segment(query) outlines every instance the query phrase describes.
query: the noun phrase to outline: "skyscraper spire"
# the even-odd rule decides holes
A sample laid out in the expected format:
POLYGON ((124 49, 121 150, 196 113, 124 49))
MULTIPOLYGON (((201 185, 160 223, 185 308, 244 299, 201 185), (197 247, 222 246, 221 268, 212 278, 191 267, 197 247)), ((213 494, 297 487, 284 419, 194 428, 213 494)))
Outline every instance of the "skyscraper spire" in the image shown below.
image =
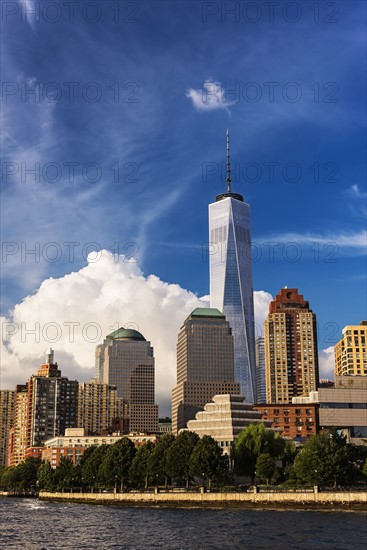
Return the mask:
POLYGON ((227 187, 227 193, 231 193, 231 183, 230 164, 230 156, 229 137, 229 131, 227 127, 226 136, 226 153, 227 171, 227 175, 226 179, 227 187))
POLYGON ((237 193, 233 193, 231 189, 231 182, 232 182, 231 178, 230 155, 229 135, 229 131, 227 128, 226 133, 226 180, 227 188, 225 193, 221 193, 216 196, 216 202, 220 201, 227 198, 231 198, 243 202, 243 196, 237 193))
POLYGON ((248 403, 256 403, 256 377, 254 319, 254 309, 252 285, 252 264, 251 255, 243 253, 243 247, 251 249, 250 206, 245 203, 242 194, 232 192, 231 185, 229 133, 227 128, 226 137, 226 162, 227 172, 226 179, 227 187, 226 192, 216 195, 215 202, 209 205, 209 242, 219 244, 217 251, 209 255, 210 269, 210 300, 211 308, 216 308, 225 315, 232 329, 234 338, 234 352, 235 380, 241 383, 241 393, 245 396, 248 403))

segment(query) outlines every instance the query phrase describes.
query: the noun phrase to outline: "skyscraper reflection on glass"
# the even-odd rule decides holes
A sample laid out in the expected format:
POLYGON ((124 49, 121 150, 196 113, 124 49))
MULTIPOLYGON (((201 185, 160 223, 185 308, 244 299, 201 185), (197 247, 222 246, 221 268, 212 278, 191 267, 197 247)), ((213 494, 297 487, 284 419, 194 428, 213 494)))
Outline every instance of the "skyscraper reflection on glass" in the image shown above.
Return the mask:
POLYGON ((239 194, 231 192, 230 160, 229 153, 229 137, 227 129, 227 192, 217 196, 215 202, 209 205, 209 237, 210 245, 209 249, 210 275, 210 302, 211 308, 216 308, 223 312, 232 329, 234 340, 234 356, 235 380, 240 382, 242 394, 247 402, 252 403, 256 402, 255 342, 251 246, 250 206, 244 202, 243 197, 239 194))

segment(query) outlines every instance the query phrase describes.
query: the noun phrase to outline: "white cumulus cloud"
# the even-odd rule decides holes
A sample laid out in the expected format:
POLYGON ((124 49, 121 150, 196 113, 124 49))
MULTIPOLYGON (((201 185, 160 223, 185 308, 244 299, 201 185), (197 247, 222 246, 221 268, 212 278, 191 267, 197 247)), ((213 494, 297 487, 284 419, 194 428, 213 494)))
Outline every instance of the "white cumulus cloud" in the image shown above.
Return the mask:
POLYGON ((264 322, 267 316, 269 309, 269 303, 273 300, 273 296, 269 293, 265 291, 261 290, 254 292, 254 299, 255 321, 255 336, 264 336, 264 322))
POLYGON ((327 348, 319 351, 319 379, 329 379, 333 380, 334 378, 335 361, 334 352, 334 348, 335 347, 331 346, 327 348))
MULTIPOLYGON (((106 335, 121 326, 130 327, 140 331, 153 345, 156 362, 156 396, 162 414, 170 414, 171 391, 176 382, 176 352, 177 334, 185 319, 196 307, 208 307, 208 296, 199 299, 195 294, 175 284, 168 284, 154 275, 144 276, 137 263, 103 250, 97 262, 95 253, 89 254, 88 266, 59 278, 45 279, 37 291, 15 306, 8 318, 2 318, 1 388, 12 388, 17 384, 25 383, 31 374, 35 372, 44 359, 45 350, 51 346, 63 374, 70 378, 85 381, 94 375, 94 354, 96 345, 102 342, 106 335)), ((255 292, 255 308, 258 327, 256 334, 260 334, 271 297, 266 291, 255 292)))
POLYGON ((86 267, 57 279, 51 278, 44 281, 36 292, 15 306, 9 319, 2 319, 2 329, 3 333, 1 387, 13 387, 17 383, 24 383, 42 362, 45 349, 51 346, 55 349, 55 357, 63 373, 71 378, 86 379, 93 375, 95 346, 108 334, 120 326, 130 326, 140 331, 153 344, 156 361, 157 401, 167 409, 170 398, 170 392, 176 381, 176 349, 177 333, 184 320, 193 309, 207 305, 206 301, 201 300, 194 294, 175 284, 167 284, 154 275, 145 277, 136 263, 124 261, 124 256, 117 257, 104 250, 97 262, 91 262, 92 253, 86 267))
POLYGON ((221 83, 213 80, 207 79, 203 84, 201 89, 196 89, 190 88, 186 93, 186 97, 191 98, 194 107, 200 111, 209 111, 223 109, 229 112, 228 108, 236 102, 227 100, 225 86, 221 83))

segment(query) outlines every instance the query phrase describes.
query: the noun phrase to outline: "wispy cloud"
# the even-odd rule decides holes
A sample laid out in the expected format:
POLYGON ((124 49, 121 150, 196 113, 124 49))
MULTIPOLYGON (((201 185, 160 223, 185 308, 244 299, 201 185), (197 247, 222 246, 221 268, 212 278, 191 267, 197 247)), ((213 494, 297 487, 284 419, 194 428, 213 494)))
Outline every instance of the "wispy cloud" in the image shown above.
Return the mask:
POLYGON ((36 15, 38 9, 39 11, 39 5, 36 5, 39 3, 34 3, 33 0, 18 0, 21 9, 25 15, 27 21, 33 30, 34 29, 36 20, 36 15))
MULTIPOLYGON (((9 175, 3 176, 2 213, 2 237, 5 243, 15 243, 18 253, 8 255, 3 270, 3 281, 22 294, 34 290, 43 278, 81 267, 83 260, 80 254, 84 245, 93 241, 97 247, 125 250, 134 241, 135 250, 139 250, 139 262, 143 259, 144 250, 149 244, 149 229, 178 202, 185 188, 184 183, 169 190, 161 184, 156 186, 152 156, 141 144, 141 136, 147 137, 153 130, 157 121, 157 109, 152 109, 149 94, 140 97, 136 109, 122 103, 107 111, 108 101, 93 103, 95 121, 104 119, 97 158, 92 149, 85 150, 83 143, 70 136, 68 124, 75 124, 61 115, 68 106, 66 97, 58 102, 47 101, 41 92, 36 101, 31 94, 24 102, 18 94, 2 105, 2 118, 5 128, 2 137, 3 159, 9 167, 9 175), (53 263, 44 258, 42 252, 50 241, 61 247, 62 254, 57 262, 53 263), (97 181, 91 183, 83 174, 83 169, 92 161, 97 163, 101 174, 97 181), (72 268, 63 243, 71 241, 77 242, 72 268), (61 173, 59 181, 53 182, 43 175, 53 175, 44 168, 53 163, 61 173), (21 254, 21 247, 28 250, 37 248, 41 251, 35 258, 28 254, 24 259, 21 254), (77 165, 71 179, 67 164, 75 161, 77 165), (116 108, 125 122, 122 127, 116 114, 116 108), (16 210, 19 219, 15 225, 13 214, 16 210), (37 166, 40 176, 33 174, 37 166), (124 221, 117 230, 119 219, 124 221)), ((44 84, 40 75, 25 74, 19 69, 14 76, 15 84, 31 89, 44 84)), ((89 104, 81 105, 80 113, 84 113, 89 104)), ((92 128, 85 128, 85 135, 96 130, 92 128)))
POLYGON ((362 191, 361 190, 358 184, 354 184, 348 189, 348 193, 350 197, 357 198, 366 199, 367 197, 367 193, 362 191))
POLYGON ((201 111, 226 110, 230 115, 229 107, 236 103, 233 101, 228 101, 226 98, 225 88, 220 82, 209 79, 207 79, 203 84, 201 89, 196 89, 190 88, 186 93, 186 97, 192 98, 193 105, 197 110, 201 111))
POLYGON ((157 241, 159 242, 151 243, 155 245, 160 246, 167 248, 179 249, 196 250, 201 250, 206 246, 207 248, 208 243, 186 243, 182 242, 182 243, 177 242, 161 241, 157 241))
POLYGON ((316 242, 320 244, 327 244, 334 243, 341 247, 348 248, 361 249, 365 250, 367 243, 367 230, 363 230, 353 233, 332 233, 328 234, 304 233, 297 233, 289 232, 281 234, 277 234, 260 238, 271 242, 286 243, 294 242, 300 244, 312 244, 316 242))
POLYGON ((349 198, 348 205, 349 209, 355 217, 361 219, 365 222, 367 214, 367 193, 361 189, 357 183, 348 188, 345 194, 349 198))

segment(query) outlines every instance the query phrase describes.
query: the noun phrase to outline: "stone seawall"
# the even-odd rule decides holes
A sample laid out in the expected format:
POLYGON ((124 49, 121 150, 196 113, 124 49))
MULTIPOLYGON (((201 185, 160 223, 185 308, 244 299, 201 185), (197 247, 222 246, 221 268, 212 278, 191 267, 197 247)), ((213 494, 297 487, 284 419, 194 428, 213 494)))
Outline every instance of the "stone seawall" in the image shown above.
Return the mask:
POLYGON ((39 499, 51 499, 100 504, 116 504, 128 506, 189 507, 242 507, 246 508, 263 507, 302 509, 308 508, 329 509, 335 509, 339 508, 350 509, 367 510, 367 492, 320 492, 316 490, 312 492, 284 492, 222 493, 173 492, 143 493, 138 492, 122 493, 59 493, 40 492, 39 499))

